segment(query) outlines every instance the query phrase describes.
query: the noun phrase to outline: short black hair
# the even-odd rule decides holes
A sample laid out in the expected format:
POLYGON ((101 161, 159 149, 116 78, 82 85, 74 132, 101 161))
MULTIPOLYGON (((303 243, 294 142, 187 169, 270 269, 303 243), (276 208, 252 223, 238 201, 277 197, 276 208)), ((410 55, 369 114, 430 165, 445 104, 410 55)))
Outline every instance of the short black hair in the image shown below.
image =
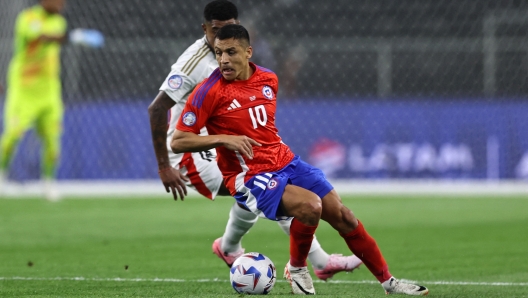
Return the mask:
POLYGON ((250 39, 249 34, 245 27, 241 25, 235 24, 228 24, 219 29, 216 34, 215 38, 221 40, 230 39, 228 38, 233 38, 236 40, 241 40, 246 41, 249 46, 250 42, 250 39))
POLYGON ((238 10, 236 6, 232 2, 225 0, 214 0, 206 5, 204 9, 204 13, 203 18, 204 16, 205 21, 210 22, 214 20, 224 21, 232 19, 238 19, 238 10))

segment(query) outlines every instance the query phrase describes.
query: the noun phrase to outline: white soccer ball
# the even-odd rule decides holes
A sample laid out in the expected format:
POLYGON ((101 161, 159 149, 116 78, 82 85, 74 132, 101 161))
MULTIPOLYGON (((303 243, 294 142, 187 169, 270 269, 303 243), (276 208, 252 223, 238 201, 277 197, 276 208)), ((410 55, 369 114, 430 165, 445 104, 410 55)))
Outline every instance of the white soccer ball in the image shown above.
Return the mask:
POLYGON ((276 281, 276 270, 272 261, 263 254, 254 252, 244 254, 235 260, 230 270, 230 282, 235 291, 242 294, 268 294, 274 286, 276 281))

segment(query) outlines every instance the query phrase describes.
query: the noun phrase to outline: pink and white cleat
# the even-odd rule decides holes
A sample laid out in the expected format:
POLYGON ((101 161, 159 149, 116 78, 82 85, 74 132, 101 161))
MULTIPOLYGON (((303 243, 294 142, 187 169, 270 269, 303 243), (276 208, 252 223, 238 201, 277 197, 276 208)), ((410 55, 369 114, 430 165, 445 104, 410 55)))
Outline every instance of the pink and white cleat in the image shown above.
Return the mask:
POLYGON ((222 238, 218 238, 213 242, 212 249, 214 254, 215 254, 226 263, 230 269, 235 260, 243 254, 244 254, 245 250, 243 248, 239 251, 232 253, 222 252, 221 247, 222 238))
POLYGON ((340 254, 331 254, 326 265, 323 269, 319 270, 314 268, 314 272, 316 276, 320 279, 325 281, 329 278, 332 278, 336 273, 341 272, 351 272, 359 267, 363 263, 358 257, 354 255, 350 256, 343 256, 340 254))

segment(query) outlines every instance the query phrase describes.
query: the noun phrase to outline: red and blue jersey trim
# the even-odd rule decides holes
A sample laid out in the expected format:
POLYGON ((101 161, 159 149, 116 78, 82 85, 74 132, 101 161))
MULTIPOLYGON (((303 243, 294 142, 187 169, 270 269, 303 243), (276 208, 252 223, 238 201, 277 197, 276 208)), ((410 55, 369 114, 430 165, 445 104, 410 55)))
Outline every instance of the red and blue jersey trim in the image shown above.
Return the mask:
POLYGON ((192 99, 192 105, 198 108, 202 106, 204 100, 205 100, 206 96, 209 91, 215 84, 217 82, 221 79, 222 76, 220 71, 218 67, 209 77, 199 88, 192 99))
POLYGON ((262 71, 268 73, 276 74, 271 70, 266 68, 265 68, 261 66, 258 66, 257 64, 257 68, 262 71))

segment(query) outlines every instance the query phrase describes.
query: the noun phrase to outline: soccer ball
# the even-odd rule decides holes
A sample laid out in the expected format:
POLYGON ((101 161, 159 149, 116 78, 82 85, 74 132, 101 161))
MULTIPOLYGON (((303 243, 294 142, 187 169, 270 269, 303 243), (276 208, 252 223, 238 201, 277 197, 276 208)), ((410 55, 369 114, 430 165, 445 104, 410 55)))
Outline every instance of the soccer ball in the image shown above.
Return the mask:
POLYGON ((246 253, 237 258, 230 269, 230 282, 235 291, 241 294, 268 294, 272 289, 276 281, 276 270, 272 261, 263 254, 255 252, 246 253))

